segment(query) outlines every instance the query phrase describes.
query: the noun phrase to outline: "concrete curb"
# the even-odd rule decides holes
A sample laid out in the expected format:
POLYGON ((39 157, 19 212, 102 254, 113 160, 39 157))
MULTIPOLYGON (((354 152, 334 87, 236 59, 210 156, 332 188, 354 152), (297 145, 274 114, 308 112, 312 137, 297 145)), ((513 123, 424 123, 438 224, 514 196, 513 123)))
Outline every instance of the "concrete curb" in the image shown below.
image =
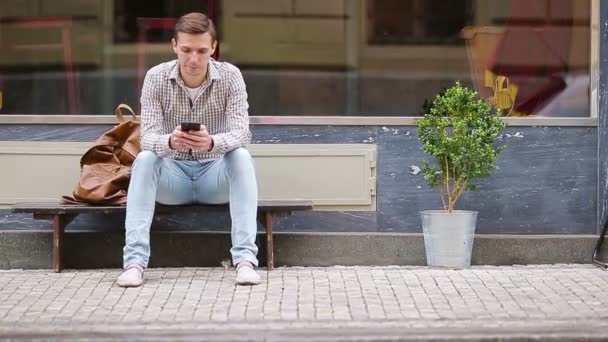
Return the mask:
MULTIPOLYGON (((276 266, 387 265, 426 265, 422 234, 368 233, 275 233, 275 262, 276 266)), ((473 265, 504 265, 523 264, 590 263, 597 236, 591 235, 476 235, 472 259, 473 265)), ((230 234, 225 232, 153 232, 151 238, 152 254, 150 267, 220 267, 223 261, 229 260, 230 234)), ((101 268, 116 268, 121 266, 124 234, 117 232, 68 232, 65 236, 64 260, 66 268, 82 269, 101 268)), ((51 231, 0 231, 0 269, 43 269, 51 267, 51 231)), ((258 238, 260 265, 264 263, 264 235, 260 234, 258 238)))
POLYGON ((194 340, 217 341, 390 341, 513 341, 536 340, 572 340, 599 341, 608 338, 607 323, 600 320, 570 320, 529 321, 527 320, 507 320, 502 322, 478 320, 458 320, 446 322, 423 320, 377 321, 280 321, 234 322, 157 322, 148 324, 99 323, 89 324, 78 322, 65 322, 50 324, 37 324, 36 328, 15 324, 0 324, 0 337, 19 339, 28 338, 76 339, 83 338, 93 340, 98 339, 143 340, 194 340))

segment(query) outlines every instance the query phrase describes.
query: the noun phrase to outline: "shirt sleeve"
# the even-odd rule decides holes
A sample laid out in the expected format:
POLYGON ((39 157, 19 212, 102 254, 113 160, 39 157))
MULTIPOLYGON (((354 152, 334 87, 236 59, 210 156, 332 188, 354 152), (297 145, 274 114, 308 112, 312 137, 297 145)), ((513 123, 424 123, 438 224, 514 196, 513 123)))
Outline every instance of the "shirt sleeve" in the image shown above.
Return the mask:
POLYGON ((155 75, 148 72, 145 77, 141 97, 141 142, 142 150, 151 151, 161 157, 165 157, 169 155, 173 152, 169 145, 169 140, 171 133, 167 134, 163 132, 163 118, 160 94, 160 86, 155 75))
POLYGON ((226 109, 226 124, 228 128, 227 132, 215 134, 211 135, 214 145, 210 153, 226 153, 238 147, 246 147, 251 140, 252 135, 249 128, 248 104, 247 99, 248 97, 244 80, 240 71, 236 67, 231 76, 226 109))

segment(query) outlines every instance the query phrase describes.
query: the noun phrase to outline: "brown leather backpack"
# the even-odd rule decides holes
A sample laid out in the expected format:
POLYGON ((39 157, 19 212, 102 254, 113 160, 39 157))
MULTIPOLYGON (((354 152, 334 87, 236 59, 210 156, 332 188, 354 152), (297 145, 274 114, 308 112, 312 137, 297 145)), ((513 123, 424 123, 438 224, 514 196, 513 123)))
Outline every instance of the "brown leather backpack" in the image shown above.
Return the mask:
POLYGON ((73 197, 67 196, 62 196, 61 203, 68 204, 117 205, 126 205, 127 194, 132 165, 137 155, 141 150, 140 143, 140 124, 137 120, 137 116, 128 105, 121 104, 114 110, 119 124, 99 137, 91 148, 84 153, 80 160, 81 172, 80 179, 73 191, 73 197), (125 120, 121 111, 123 109, 128 110, 132 116, 132 120, 125 120))

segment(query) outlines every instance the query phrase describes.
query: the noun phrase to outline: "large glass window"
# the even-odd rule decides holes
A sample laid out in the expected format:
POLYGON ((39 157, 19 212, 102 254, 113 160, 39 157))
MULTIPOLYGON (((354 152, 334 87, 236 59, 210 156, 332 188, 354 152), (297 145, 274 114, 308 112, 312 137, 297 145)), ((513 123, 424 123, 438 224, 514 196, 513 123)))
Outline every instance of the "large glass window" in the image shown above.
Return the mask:
POLYGON ((0 4, 0 70, 1 114, 110 114, 117 104, 123 102, 136 106, 143 73, 152 65, 174 58, 170 45, 172 19, 192 11, 208 12, 217 24, 220 41, 220 59, 235 64, 242 70, 248 89, 252 116, 418 116, 426 100, 458 80, 475 89, 501 109, 505 116, 586 117, 590 115, 590 34, 591 0, 256 0, 25 0, 2 0, 0 4))

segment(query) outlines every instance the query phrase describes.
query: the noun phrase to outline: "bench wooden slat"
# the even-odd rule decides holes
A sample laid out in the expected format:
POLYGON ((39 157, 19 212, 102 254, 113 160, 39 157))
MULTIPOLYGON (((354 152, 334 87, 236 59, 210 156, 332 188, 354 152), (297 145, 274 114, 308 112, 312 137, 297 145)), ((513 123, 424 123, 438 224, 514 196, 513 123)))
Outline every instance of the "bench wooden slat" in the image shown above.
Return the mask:
MULTIPOLYGON (((17 213, 57 214, 65 214, 72 213, 76 214, 85 213, 98 213, 103 214, 118 213, 125 212, 126 206, 97 206, 81 204, 62 204, 54 202, 22 202, 15 204, 12 208, 12 212, 17 213)), ((262 211, 306 211, 315 208, 311 200, 291 200, 269 201, 258 201, 258 209, 262 211)), ((224 210, 228 208, 228 204, 214 205, 193 205, 175 206, 157 205, 156 212, 163 213, 180 210, 187 210, 190 208, 194 208, 213 211, 214 210, 224 210)))

